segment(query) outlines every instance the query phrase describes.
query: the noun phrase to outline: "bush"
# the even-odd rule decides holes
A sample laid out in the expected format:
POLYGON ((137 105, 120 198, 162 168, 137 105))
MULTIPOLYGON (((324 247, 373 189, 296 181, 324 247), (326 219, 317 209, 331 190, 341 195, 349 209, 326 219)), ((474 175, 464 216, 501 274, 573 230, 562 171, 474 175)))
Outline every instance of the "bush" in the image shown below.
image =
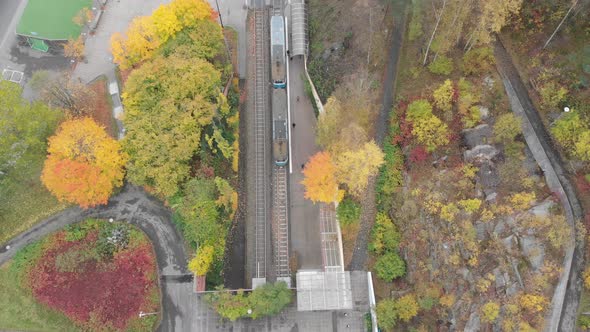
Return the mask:
POLYGON ((337 214, 339 221, 342 226, 345 226, 358 223, 360 218, 361 206, 356 202, 350 198, 346 196, 339 204, 337 210, 337 214))
POLYGON ((257 288, 247 296, 243 291, 239 291, 234 294, 221 288, 216 289, 220 292, 209 293, 205 297, 206 302, 222 317, 234 321, 239 318, 244 317, 249 317, 256 319, 261 317, 274 315, 282 311, 292 300, 292 292, 287 287, 286 282, 278 282, 273 284, 269 283, 257 288), (253 310, 249 316, 248 309, 253 310))
POLYGON ((385 161, 381 168, 377 183, 377 201, 380 208, 385 209, 384 205, 392 200, 390 196, 403 184, 403 177, 404 157, 400 147, 390 142, 392 140, 386 140, 383 145, 383 150, 385 154, 384 160, 385 161))
POLYGON ((422 118, 428 118, 432 116, 432 106, 427 100, 423 99, 419 99, 412 102, 408 105, 406 112, 406 119, 410 121, 410 122, 414 122, 422 118))
POLYGON ((451 59, 445 56, 438 56, 435 60, 428 65, 428 68, 431 73, 439 75, 448 75, 452 72, 453 68, 453 64, 451 59))
POLYGON ((500 308, 499 304, 498 304, 494 302, 488 302, 482 306, 482 318, 484 322, 492 322, 498 317, 500 308))
POLYGON ((578 319, 578 324, 581 328, 586 329, 590 329, 590 316, 582 315, 580 315, 578 319))
POLYGON ((386 331, 391 331, 395 326, 397 322, 398 316, 396 305, 395 301, 391 299, 386 299, 379 302, 376 307, 377 316, 378 322, 378 326, 386 331))
POLYGON ((195 257, 190 261, 188 266, 189 270, 198 276, 203 276, 207 274, 211 267, 214 257, 214 248, 209 245, 204 245, 199 248, 195 257))
POLYGON ((551 132, 559 144, 571 151, 574 147, 580 136, 588 129, 588 125, 580 118, 579 113, 573 110, 565 114, 558 119, 551 128, 551 132))
POLYGON ((287 284, 284 282, 278 282, 274 284, 268 283, 256 288, 248 297, 248 301, 249 305, 252 310, 251 318, 256 319, 260 317, 276 315, 284 309, 284 307, 291 303, 292 298, 292 294, 291 290, 287 288, 287 284))
POLYGON ((398 249, 398 246, 401 239, 401 236, 396 226, 392 221, 385 213, 379 212, 376 217, 375 225, 373 226, 371 240, 369 244, 369 249, 377 254, 382 254, 388 252, 393 252, 398 249))
POLYGON ((401 257, 397 253, 393 252, 389 252, 378 258, 374 268, 376 273, 379 278, 387 282, 390 282, 397 278, 404 276, 406 272, 406 268, 405 263, 401 257))
POLYGON ((490 71, 495 62, 492 47, 483 47, 479 48, 473 49, 465 53, 463 57, 463 63, 462 67, 463 71, 466 75, 477 75, 484 74, 490 71))
POLYGON ((206 302, 223 318, 229 319, 230 321, 234 321, 239 318, 247 316, 248 307, 249 307, 247 298, 241 289, 234 294, 219 287, 218 292, 209 293, 205 297, 206 302))
POLYGON ((590 290, 590 267, 588 267, 584 270, 583 275, 583 282, 586 289, 590 290))
POLYGON ((403 296, 396 301, 395 306, 397 310, 398 318, 405 322, 409 321, 418 314, 419 307, 414 294, 408 294, 403 296))
POLYGON ((514 140, 517 135, 521 132, 521 120, 512 113, 506 113, 499 116, 496 121, 493 128, 494 134, 495 139, 499 142, 508 143, 514 140))

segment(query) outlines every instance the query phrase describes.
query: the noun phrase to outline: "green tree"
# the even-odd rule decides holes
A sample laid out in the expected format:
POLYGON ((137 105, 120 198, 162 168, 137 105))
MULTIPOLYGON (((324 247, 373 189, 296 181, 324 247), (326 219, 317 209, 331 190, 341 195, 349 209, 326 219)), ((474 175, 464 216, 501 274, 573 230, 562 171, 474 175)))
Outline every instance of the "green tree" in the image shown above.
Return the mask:
POLYGON ((165 58, 158 58, 145 64, 131 73, 126 84, 123 99, 126 110, 124 120, 126 131, 124 146, 130 157, 127 169, 129 178, 135 184, 153 186, 157 193, 167 197, 174 195, 178 191, 179 185, 189 176, 189 161, 199 149, 201 136, 204 127, 211 124, 219 107, 220 73, 213 65, 202 59, 186 59, 176 56, 165 58))
POLYGON ((31 159, 44 154, 47 138, 54 132, 63 114, 39 102, 30 103, 21 98, 22 89, 19 85, 6 81, 0 81, 0 179, 7 174, 29 166, 31 159))
POLYGON ((172 200, 172 206, 180 218, 179 222, 184 235, 187 242, 194 248, 200 245, 224 246, 224 229, 223 225, 219 222, 220 216, 217 203, 217 188, 214 180, 198 177, 190 180, 185 184, 184 188, 177 199, 172 200))
POLYGON ((421 99, 412 102, 408 105, 406 113, 406 117, 411 123, 421 118, 428 118, 432 116, 432 106, 427 100, 421 99))
POLYGON ((514 139, 521 131, 521 120, 515 116, 512 112, 503 114, 498 117, 494 126, 494 135, 495 139, 499 142, 508 143, 514 140, 514 139))
POLYGON ((292 293, 285 282, 279 282, 272 284, 268 283, 258 287, 248 296, 248 302, 252 312, 251 316, 254 320, 260 317, 275 315, 282 311, 292 300, 292 293))
POLYGON ((429 64, 428 67, 429 71, 435 74, 442 75, 450 75, 453 69, 453 63, 451 59, 445 56, 442 55, 437 57, 434 61, 429 64))
POLYGON ((247 316, 249 307, 249 302, 242 289, 233 294, 229 291, 221 287, 217 289, 218 292, 209 293, 205 297, 206 302, 222 317, 234 321, 239 318, 247 316))
POLYGON ((338 205, 337 210, 337 214, 339 222, 342 226, 356 224, 359 222, 361 207, 358 203, 349 197, 345 197, 338 205))
POLYGON ((401 257, 395 252, 388 252, 382 256, 377 259, 374 269, 378 277, 386 282, 390 282, 397 278, 404 276, 406 272, 406 268, 405 263, 401 257))
POLYGON ((398 249, 398 246, 401 239, 401 235, 395 224, 393 222, 384 212, 377 213, 375 223, 372 230, 371 241, 369 244, 369 249, 378 254, 382 254, 386 252, 393 252, 398 249))
POLYGON ((390 299, 386 299, 377 303, 376 309, 378 322, 378 326, 386 331, 392 331, 396 324, 398 319, 398 314, 395 300, 390 299))

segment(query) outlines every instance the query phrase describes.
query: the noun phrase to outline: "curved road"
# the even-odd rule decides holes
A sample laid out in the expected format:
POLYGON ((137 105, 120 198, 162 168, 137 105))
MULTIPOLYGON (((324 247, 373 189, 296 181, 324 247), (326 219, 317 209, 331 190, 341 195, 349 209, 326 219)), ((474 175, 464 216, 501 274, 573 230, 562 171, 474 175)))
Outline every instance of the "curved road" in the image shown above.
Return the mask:
POLYGON ((578 200, 575 189, 569 180, 568 174, 558 153, 553 145, 550 137, 542 121, 531 100, 527 90, 509 54, 500 40, 495 45, 496 65, 501 76, 514 113, 523 119, 523 132, 527 143, 539 165, 543 170, 548 187, 558 196, 564 208, 566 218, 572 229, 572 241, 574 245, 566 249, 563 265, 563 270, 555 289, 547 319, 545 331, 574 331, 576 326, 576 318, 581 292, 581 272, 583 268, 584 240, 577 239, 575 222, 582 220, 583 216, 582 208, 578 200))
POLYGON ((171 221, 171 212, 157 200, 147 194, 140 188, 130 185, 126 185, 119 194, 113 197, 107 205, 91 209, 70 208, 43 221, 24 233, 3 244, 0 250, 0 265, 4 264, 21 248, 67 225, 79 222, 87 218, 98 218, 105 219, 112 218, 119 221, 124 221, 137 226, 144 231, 152 242, 156 253, 159 272, 161 277, 163 315, 158 331, 190 331, 191 321, 191 315, 189 311, 193 297, 191 277, 187 277, 187 258, 182 239, 171 221), (6 250, 6 245, 10 245, 10 249, 6 250))

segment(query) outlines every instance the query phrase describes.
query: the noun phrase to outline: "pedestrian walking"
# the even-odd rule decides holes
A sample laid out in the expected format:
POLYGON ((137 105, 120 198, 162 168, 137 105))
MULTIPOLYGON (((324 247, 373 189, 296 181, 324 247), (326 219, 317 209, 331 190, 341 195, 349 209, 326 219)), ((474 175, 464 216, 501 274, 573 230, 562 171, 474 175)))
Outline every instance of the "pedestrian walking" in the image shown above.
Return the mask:
POLYGON ((298 101, 299 103, 300 98, 298 95, 296 98, 297 103, 298 101))
POLYGON ((305 164, 301 164, 301 169, 304 169, 305 164))
POLYGON ((294 123, 292 123, 292 127, 295 128, 296 126, 296 124, 294 123))

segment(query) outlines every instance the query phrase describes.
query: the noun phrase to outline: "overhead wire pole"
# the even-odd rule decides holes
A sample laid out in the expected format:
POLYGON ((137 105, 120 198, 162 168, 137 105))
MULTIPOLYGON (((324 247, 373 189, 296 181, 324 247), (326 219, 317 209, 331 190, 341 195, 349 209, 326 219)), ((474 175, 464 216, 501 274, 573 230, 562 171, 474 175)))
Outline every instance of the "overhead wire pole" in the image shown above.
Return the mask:
MULTIPOLYGON (((291 119, 290 95, 289 72, 289 66, 290 56, 287 56, 286 63, 286 74, 287 88, 286 86, 287 94, 287 102, 288 132, 288 140, 289 144, 288 148, 289 152, 289 173, 292 174, 292 150, 291 119)), ((289 49, 289 42, 288 35, 289 37, 288 19, 289 18, 285 17, 285 36, 286 34, 285 44, 288 51, 289 49)))

